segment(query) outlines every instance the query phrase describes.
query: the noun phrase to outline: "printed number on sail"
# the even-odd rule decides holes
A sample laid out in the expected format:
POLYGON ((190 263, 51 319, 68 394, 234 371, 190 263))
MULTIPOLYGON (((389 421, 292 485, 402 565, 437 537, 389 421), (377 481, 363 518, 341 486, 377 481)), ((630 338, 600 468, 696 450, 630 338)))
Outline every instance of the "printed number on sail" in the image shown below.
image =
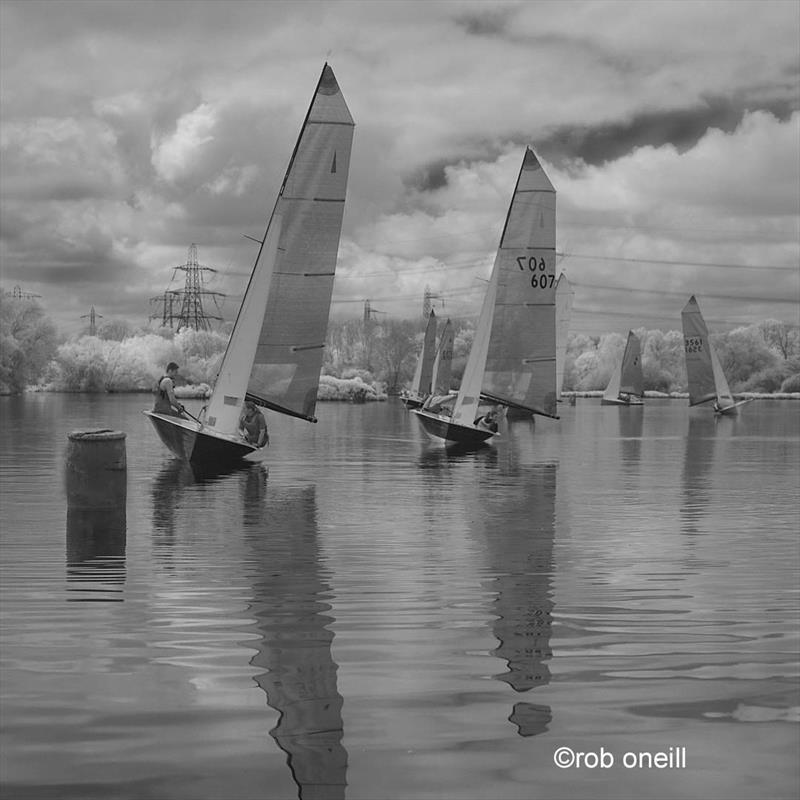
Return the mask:
POLYGON ((685 353, 702 352, 703 350, 703 346, 701 337, 685 337, 685 353))
POLYGON ((555 285, 555 274, 543 275, 538 273, 545 271, 546 267, 545 259, 540 256, 538 260, 534 255, 527 258, 524 256, 518 256, 517 261, 521 271, 525 271, 526 267, 529 271, 534 273, 531 277, 531 287, 544 289, 551 288, 555 285))

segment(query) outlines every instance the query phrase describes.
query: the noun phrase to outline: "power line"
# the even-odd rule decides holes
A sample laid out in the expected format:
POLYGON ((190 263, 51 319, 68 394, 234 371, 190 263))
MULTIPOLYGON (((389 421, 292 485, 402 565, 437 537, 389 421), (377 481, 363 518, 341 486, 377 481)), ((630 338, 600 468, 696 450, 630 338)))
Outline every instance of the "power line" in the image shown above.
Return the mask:
POLYGON ((759 271, 773 270, 790 271, 800 271, 800 266, 762 265, 758 266, 739 264, 684 261, 618 257, 571 253, 556 253, 566 258, 573 258, 621 262, 640 263, 674 266, 685 266, 719 268, 740 269, 747 269, 759 271))

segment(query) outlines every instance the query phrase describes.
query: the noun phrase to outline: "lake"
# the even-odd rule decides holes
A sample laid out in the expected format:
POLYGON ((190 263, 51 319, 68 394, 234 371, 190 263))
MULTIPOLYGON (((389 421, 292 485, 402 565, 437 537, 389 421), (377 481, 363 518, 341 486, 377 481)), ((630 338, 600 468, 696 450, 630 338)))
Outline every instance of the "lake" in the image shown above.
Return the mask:
MULTIPOLYGON (((562 419, 502 423, 499 441, 473 453, 451 452, 424 437, 415 418, 396 400, 363 405, 319 403, 317 426, 267 413, 271 438, 264 462, 212 477, 196 476, 168 454, 140 410, 152 403, 148 395, 30 395, 0 398, 2 712, 0 716, 3 796, 10 798, 201 800, 358 800, 592 798, 795 798, 800 790, 797 755, 800 744, 798 615, 800 419, 797 401, 756 401, 723 419, 675 400, 648 400, 644 408, 601 407, 598 398, 560 406, 562 419), (127 433, 127 503, 102 513, 69 507, 63 461, 69 431, 108 428, 127 433)), ((185 402, 196 415, 201 401, 185 402)))

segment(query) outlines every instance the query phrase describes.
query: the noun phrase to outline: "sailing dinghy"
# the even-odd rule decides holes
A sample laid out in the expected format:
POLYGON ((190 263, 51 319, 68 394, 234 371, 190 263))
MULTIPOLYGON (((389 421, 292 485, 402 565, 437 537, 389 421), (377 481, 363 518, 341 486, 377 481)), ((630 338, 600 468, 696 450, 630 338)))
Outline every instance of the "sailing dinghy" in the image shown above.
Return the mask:
POLYGON ((560 403, 562 391, 571 316, 574 295, 574 291, 566 273, 562 272, 556 283, 555 301, 556 309, 556 383, 557 398, 560 403))
POLYGON ((436 344, 437 322, 435 312, 431 310, 428 319, 423 341, 423 345, 418 358, 410 389, 401 396, 402 401, 408 409, 421 407, 426 399, 432 392, 433 369, 436 352, 436 344))
POLYGON ((713 401, 713 409, 716 414, 736 414, 738 406, 742 405, 749 400, 735 401, 731 392, 718 357, 709 337, 708 330, 697 302, 693 295, 681 312, 685 351, 685 359, 688 382, 690 407, 713 401))
POLYGON ((258 449, 238 435, 239 420, 245 399, 277 412, 316 423, 314 415, 344 209, 354 123, 331 67, 325 63, 269 221, 208 405, 197 418, 189 419, 146 411, 162 442, 179 458, 210 469, 246 457, 258 449))
POLYGON ((633 331, 629 331, 628 337, 621 361, 617 364, 607 387, 601 400, 601 405, 614 405, 621 406, 644 405, 641 398, 644 396, 640 341, 633 331))
POLYGON ((451 412, 457 394, 451 392, 453 351, 454 345, 454 330, 450 319, 447 319, 440 338, 433 366, 432 387, 432 393, 426 400, 424 404, 427 409, 437 411, 447 407, 451 412))
POLYGON ((483 402, 556 418, 555 221, 555 190, 531 148, 527 148, 518 177, 461 384, 450 415, 444 408, 440 414, 425 406, 414 411, 427 435, 446 443, 471 446, 484 442, 498 433, 482 424, 479 403, 483 402))

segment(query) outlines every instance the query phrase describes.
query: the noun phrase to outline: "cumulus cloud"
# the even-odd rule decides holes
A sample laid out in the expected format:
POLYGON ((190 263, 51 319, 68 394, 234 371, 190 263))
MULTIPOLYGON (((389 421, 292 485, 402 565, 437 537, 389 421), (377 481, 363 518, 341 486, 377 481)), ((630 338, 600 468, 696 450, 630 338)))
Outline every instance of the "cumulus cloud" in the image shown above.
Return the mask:
POLYGON ((217 120, 217 113, 208 103, 203 103, 192 111, 180 117, 172 133, 156 139, 153 143, 152 163, 159 177, 169 182, 175 182, 191 173, 202 158, 204 145, 214 141, 213 133, 217 120))
MULTIPOLYGON (((165 288, 192 241, 229 275, 248 273, 254 254, 242 234, 261 237, 323 61, 328 55, 357 124, 335 295, 342 311, 375 297, 394 315, 417 314, 425 287, 444 295, 452 313, 474 313, 491 263, 525 145, 534 145, 558 191, 558 246, 576 290, 576 326, 626 331, 632 312, 670 315, 681 294, 699 290, 719 297, 719 315, 744 324, 767 307, 765 316, 784 317, 787 306, 724 301, 722 296, 793 297, 798 283, 792 271, 706 270, 682 262, 796 266, 798 261, 797 34, 800 12, 796 3, 742 0, 736 3, 604 2, 502 3, 479 0, 409 3, 200 3, 187 15, 182 4, 79 3, 63 0, 41 15, 32 3, 5 3, 0 45, 2 169, 2 276, 61 302, 92 303, 107 317, 124 311, 140 321, 150 309, 129 303, 165 288), (615 293, 591 287, 618 286, 615 293)), ((225 287, 233 296, 240 288, 232 278, 225 287)))

